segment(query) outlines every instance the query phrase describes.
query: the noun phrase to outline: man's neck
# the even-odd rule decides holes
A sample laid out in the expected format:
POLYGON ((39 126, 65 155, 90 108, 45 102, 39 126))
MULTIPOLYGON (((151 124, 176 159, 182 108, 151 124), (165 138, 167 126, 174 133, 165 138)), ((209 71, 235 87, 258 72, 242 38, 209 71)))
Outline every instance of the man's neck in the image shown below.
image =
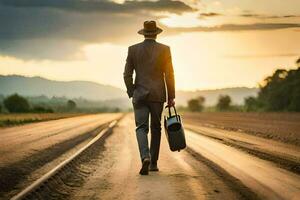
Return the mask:
POLYGON ((156 38, 145 37, 145 40, 151 40, 156 41, 156 38))

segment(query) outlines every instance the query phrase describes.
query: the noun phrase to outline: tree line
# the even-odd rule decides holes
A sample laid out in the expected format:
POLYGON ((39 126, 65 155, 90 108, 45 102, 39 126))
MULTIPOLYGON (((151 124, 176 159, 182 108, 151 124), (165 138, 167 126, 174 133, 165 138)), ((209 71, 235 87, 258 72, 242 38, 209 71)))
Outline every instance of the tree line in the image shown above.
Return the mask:
MULTIPOLYGON (((227 95, 223 95, 219 96, 217 104, 214 106, 214 110, 221 111, 248 111, 246 112, 255 111, 277 111, 275 112, 283 111, 300 112, 300 58, 295 62, 298 68, 289 70, 281 69, 277 69, 272 75, 267 77, 263 81, 259 86, 259 91, 257 97, 252 96, 244 98, 244 105, 240 106, 236 106, 232 105, 231 97, 227 95)), ((204 108, 205 98, 201 96, 190 100, 189 99, 187 109, 194 112, 196 111, 201 112, 204 108)))
POLYGON ((18 94, 14 94, 9 96, 8 96, 2 100, 2 106, 0 103, 0 112, 19 113, 51 113, 58 112, 60 113, 71 112, 75 113, 80 112, 94 113, 101 112, 117 112, 121 111, 117 108, 100 107, 82 108, 78 107, 76 102, 73 100, 65 100, 62 105, 62 103, 60 100, 58 104, 51 105, 50 100, 48 105, 45 102, 41 103, 33 103, 31 102, 26 98, 18 94))
MULTIPOLYGON (((31 105, 28 100, 24 97, 17 94, 14 94, 4 98, 3 103, 4 108, 9 112, 12 113, 54 113, 54 109, 53 108, 40 105, 31 105)), ((76 103, 74 101, 70 100, 68 100, 65 106, 65 111, 74 111, 76 107, 76 103)), ((1 112, 2 108, 2 106, 0 109, 1 112)))
MULTIPOLYGON (((220 95, 218 99, 218 101, 216 105, 214 106, 213 111, 223 111, 238 110, 236 106, 232 105, 232 101, 230 96, 228 95, 220 95)), ((205 105, 205 97, 201 96, 199 96, 199 97, 191 99, 187 102, 188 106, 187 107, 188 110, 194 112, 200 112, 204 110, 205 108, 204 103, 205 105)))

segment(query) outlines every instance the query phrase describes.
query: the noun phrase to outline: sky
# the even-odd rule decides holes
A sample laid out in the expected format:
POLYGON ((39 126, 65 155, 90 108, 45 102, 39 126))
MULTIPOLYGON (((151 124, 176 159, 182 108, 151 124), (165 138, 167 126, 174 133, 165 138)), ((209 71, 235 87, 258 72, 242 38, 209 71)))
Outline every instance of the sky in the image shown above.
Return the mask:
POLYGON ((143 41, 143 37, 136 32, 142 28, 144 20, 156 20, 158 24, 164 31, 158 37, 157 41, 166 44, 171 47, 177 89, 187 90, 208 89, 231 87, 256 87, 265 77, 270 75, 278 68, 292 69, 296 67, 294 63, 300 56, 300 0, 294 0, 154 0, 116 0, 112 1, 102 0, 0 0, 0 74, 5 75, 16 74, 30 76, 40 76, 55 80, 86 80, 114 86, 124 89, 123 72, 128 46, 143 41))

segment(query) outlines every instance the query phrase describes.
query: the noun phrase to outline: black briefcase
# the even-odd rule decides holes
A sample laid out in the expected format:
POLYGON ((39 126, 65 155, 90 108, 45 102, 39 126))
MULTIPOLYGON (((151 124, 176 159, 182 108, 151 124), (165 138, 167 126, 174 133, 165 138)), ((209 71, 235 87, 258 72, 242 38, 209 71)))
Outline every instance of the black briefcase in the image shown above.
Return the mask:
POLYGON ((175 114, 176 115, 172 115, 171 112, 171 108, 167 106, 165 107, 168 108, 168 116, 164 116, 164 124, 166 136, 168 141, 169 145, 171 151, 179 151, 185 148, 186 147, 186 143, 184 131, 181 119, 181 117, 177 114, 175 106, 172 106, 174 110, 175 114))

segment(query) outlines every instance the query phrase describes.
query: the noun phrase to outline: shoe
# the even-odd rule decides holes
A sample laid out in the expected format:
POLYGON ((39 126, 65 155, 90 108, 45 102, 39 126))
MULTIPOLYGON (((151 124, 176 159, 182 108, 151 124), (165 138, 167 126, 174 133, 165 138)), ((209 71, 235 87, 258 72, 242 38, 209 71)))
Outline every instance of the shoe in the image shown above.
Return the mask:
POLYGON ((148 175, 149 167, 150 163, 150 159, 149 158, 145 158, 144 160, 143 158, 142 167, 139 173, 142 175, 148 175))
POLYGON ((159 171, 159 170, 156 163, 150 163, 149 167, 149 171, 159 171))

